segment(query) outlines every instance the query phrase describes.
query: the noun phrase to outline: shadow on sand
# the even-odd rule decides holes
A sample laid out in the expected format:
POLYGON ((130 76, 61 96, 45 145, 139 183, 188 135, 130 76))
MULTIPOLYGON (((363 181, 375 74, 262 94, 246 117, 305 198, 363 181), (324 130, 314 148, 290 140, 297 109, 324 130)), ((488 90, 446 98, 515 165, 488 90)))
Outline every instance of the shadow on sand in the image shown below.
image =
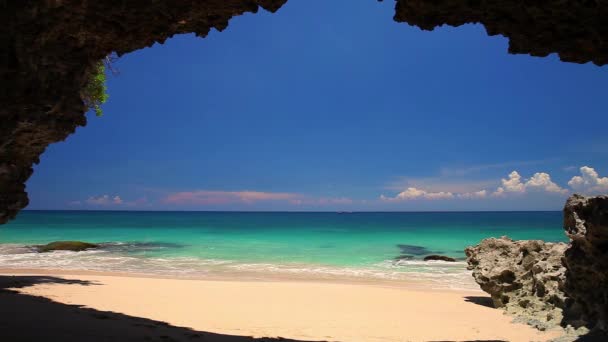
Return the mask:
MULTIPOLYGON (((244 336, 227 335, 194 330, 189 328, 173 326, 164 322, 112 312, 95 310, 78 305, 71 305, 55 302, 47 298, 19 293, 10 289, 47 284, 71 284, 83 286, 94 286, 102 284, 94 282, 61 278, 49 276, 0 276, 0 340, 15 342, 43 341, 88 342, 111 341, 159 341, 163 342, 184 341, 229 342, 312 342, 281 338, 255 338, 244 336)), ((490 297, 477 296, 467 296, 465 300, 479 305, 493 307, 490 297)), ((606 341, 605 336, 586 335, 581 337, 576 341, 606 341)), ((498 340, 491 342, 503 342, 498 340)))
MULTIPOLYGON (((608 336, 601 333, 595 332, 591 332, 586 335, 580 336, 574 341, 579 342, 604 342, 608 341, 608 336)), ((467 296, 463 298, 466 300, 464 301, 491 308, 494 308, 493 302, 491 297, 483 296, 467 296)), ((443 342, 449 342, 447 341, 440 341, 443 342)), ((470 342, 469 340, 464 342, 470 342)), ((483 342, 489 342, 488 340, 483 342)), ((439 341, 433 341, 436 342, 441 342, 439 341)))
POLYGON ((495 308, 492 300, 491 297, 485 296, 467 296, 465 297, 464 297, 466 302, 468 302, 487 307, 491 308, 495 308))
POLYGON ((188 328, 173 326, 163 322, 106 311, 100 311, 78 305, 71 305, 55 302, 47 298, 23 294, 10 289, 43 284, 72 284, 84 286, 90 286, 101 285, 94 282, 64 279, 50 276, 0 276, 0 340, 16 342, 27 341, 72 341, 76 342, 87 341, 91 342, 106 341, 160 341, 164 342, 177 341, 234 342, 270 341, 295 342, 305 342, 297 340, 278 338, 255 338, 244 336, 227 335, 193 330, 188 328))

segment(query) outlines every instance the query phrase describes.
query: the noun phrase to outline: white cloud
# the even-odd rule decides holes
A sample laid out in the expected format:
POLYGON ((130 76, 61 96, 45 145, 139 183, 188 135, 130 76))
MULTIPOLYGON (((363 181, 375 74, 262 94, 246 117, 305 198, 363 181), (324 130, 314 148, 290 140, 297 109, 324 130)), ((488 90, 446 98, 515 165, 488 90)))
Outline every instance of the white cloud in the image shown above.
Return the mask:
POLYGON ((428 199, 449 199, 454 197, 453 193, 449 192, 431 192, 425 194, 424 197, 428 199))
POLYGON ((487 195, 487 190, 479 190, 481 191, 463 193, 457 194, 458 199, 459 198, 466 199, 476 199, 485 198, 487 195))
POLYGON ((513 171, 508 175, 508 179, 501 179, 502 184, 501 188, 508 192, 521 192, 525 191, 525 186, 521 181, 521 176, 517 171, 513 171))
POLYGON ((534 174, 524 185, 525 189, 547 191, 545 192, 562 193, 566 193, 569 191, 562 188, 552 181, 550 176, 548 173, 540 172, 534 174))
MULTIPOLYGON (((538 172, 528 179, 524 179, 517 171, 512 171, 507 178, 502 178, 499 185, 493 193, 486 189, 478 190, 454 191, 448 191, 448 189, 439 189, 436 187, 419 187, 411 186, 400 192, 394 197, 389 197, 382 195, 380 199, 386 201, 414 200, 421 199, 433 200, 438 199, 451 199, 455 198, 462 199, 483 199, 490 195, 494 197, 502 197, 508 194, 521 194, 529 192, 541 192, 565 194, 569 191, 562 188, 557 184, 551 180, 551 176, 547 173, 543 172, 538 172)), ((608 179, 606 179, 606 184, 608 187, 608 179)))
POLYGON ((160 200, 161 203, 175 205, 219 205, 240 203, 251 204, 259 202, 282 201, 294 205, 326 206, 337 205, 352 205, 357 201, 347 197, 313 197, 298 193, 263 192, 259 191, 229 191, 207 190, 195 190, 193 191, 186 191, 170 193, 160 200))
POLYGON ((170 204, 181 205, 185 204, 190 205, 211 205, 235 203, 247 203, 249 204, 261 201, 284 201, 299 199, 302 195, 290 193, 264 192, 256 191, 226 191, 204 190, 196 190, 192 191, 186 191, 171 193, 161 200, 163 203, 170 204))
POLYGON ((513 171, 508 175, 508 179, 501 179, 502 186, 498 187, 492 195, 500 197, 505 195, 508 193, 524 193, 528 191, 542 191, 556 193, 566 193, 569 191, 562 188, 551 180, 549 173, 539 172, 535 173, 532 177, 524 182, 522 182, 522 177, 517 171, 513 171))
POLYGON ((576 191, 588 194, 593 193, 599 193, 608 191, 608 177, 600 177, 593 167, 584 166, 580 168, 581 176, 574 176, 568 183, 569 186, 576 191))
POLYGON ((110 199, 108 195, 102 195, 104 196, 99 196, 97 197, 93 196, 89 197, 86 201, 86 203, 93 205, 105 205, 110 203, 110 199))
POLYGON ((439 177, 421 177, 417 178, 413 177, 403 178, 399 179, 388 184, 385 189, 398 192, 411 187, 419 189, 423 189, 428 192, 447 192, 458 193, 475 192, 479 190, 495 186, 496 182, 496 179, 477 179, 473 180, 469 179, 462 179, 458 177, 451 178, 446 176, 441 176, 439 177))
POLYGON ((417 189, 418 188, 411 187, 409 188, 408 188, 404 191, 399 193, 396 197, 398 199, 412 199, 424 196, 426 193, 426 191, 417 189))
POLYGON ((119 205, 123 203, 123 200, 117 195, 113 197, 109 197, 111 196, 107 195, 97 196, 90 196, 86 201, 87 204, 94 205, 108 205, 112 204, 119 205))
POLYGON ((380 199, 387 201, 412 200, 415 199, 427 199, 431 200, 440 199, 449 199, 454 198, 454 194, 451 192, 430 192, 420 189, 414 187, 410 187, 405 190, 399 193, 394 197, 388 197, 381 195, 380 199))
POLYGON ((503 187, 498 187, 492 194, 492 196, 497 197, 501 197, 505 195, 505 191, 503 187))

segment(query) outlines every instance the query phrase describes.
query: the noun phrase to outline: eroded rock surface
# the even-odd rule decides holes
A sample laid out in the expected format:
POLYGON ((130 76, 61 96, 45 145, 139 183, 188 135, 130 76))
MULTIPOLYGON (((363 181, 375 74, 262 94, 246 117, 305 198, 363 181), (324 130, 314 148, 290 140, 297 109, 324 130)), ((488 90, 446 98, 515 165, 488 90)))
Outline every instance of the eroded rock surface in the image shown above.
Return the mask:
POLYGON ((440 25, 458 26, 468 23, 482 23, 485 27, 488 35, 503 35, 509 38, 509 52, 529 54, 535 56, 546 56, 552 53, 557 53, 562 61, 583 63, 590 61, 598 65, 608 64, 608 1, 602 0, 578 1, 545 0, 541 1, 499 1, 475 0, 471 1, 451 0, 397 0, 395 20, 399 22, 406 22, 429 31, 440 25))
POLYGON ((55 241, 57 242, 52 242, 45 245, 38 246, 36 247, 37 251, 42 253, 46 252, 57 251, 84 251, 90 249, 97 248, 98 245, 90 243, 78 241, 55 241))
POLYGON ((588 197, 573 195, 568 200, 564 209, 564 228, 571 240, 571 246, 565 251, 564 263, 566 271, 565 291, 581 309, 582 319, 588 323, 591 329, 603 331, 608 331, 608 196, 588 197))
POLYGON ((467 261, 475 279, 482 289, 491 295, 496 307, 504 307, 507 311, 521 318, 528 323, 543 329, 558 325, 569 326, 570 337, 586 333, 591 328, 591 334, 584 336, 598 340, 608 340, 608 196, 586 197, 574 194, 568 199, 564 209, 564 229, 571 240, 569 244, 551 243, 535 240, 514 241, 506 237, 485 239, 479 245, 466 248, 467 261))
POLYGON ((451 257, 440 255, 431 255, 424 257, 423 261, 438 261, 455 262, 456 260, 456 259, 451 257))
POLYGON ((567 247, 566 243, 549 243, 539 240, 514 241, 506 237, 485 239, 477 246, 468 247, 465 251, 467 258, 468 268, 473 271, 473 276, 482 289, 491 295, 495 307, 501 307, 521 320, 542 330, 560 325, 563 318, 563 310, 566 306, 566 296, 563 291, 563 287, 565 280, 565 268, 561 265, 561 260, 567 247))

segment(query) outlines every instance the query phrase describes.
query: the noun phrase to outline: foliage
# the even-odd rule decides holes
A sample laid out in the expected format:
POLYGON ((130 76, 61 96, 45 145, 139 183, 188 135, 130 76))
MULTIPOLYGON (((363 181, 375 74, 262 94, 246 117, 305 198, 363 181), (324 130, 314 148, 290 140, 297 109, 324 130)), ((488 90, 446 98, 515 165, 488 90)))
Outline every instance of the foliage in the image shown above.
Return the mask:
POLYGON ((99 61, 96 65, 94 70, 91 75, 88 83, 83 90, 82 97, 87 107, 94 110, 97 116, 103 116, 101 105, 107 101, 109 97, 107 93, 106 80, 106 69, 104 61, 99 61))

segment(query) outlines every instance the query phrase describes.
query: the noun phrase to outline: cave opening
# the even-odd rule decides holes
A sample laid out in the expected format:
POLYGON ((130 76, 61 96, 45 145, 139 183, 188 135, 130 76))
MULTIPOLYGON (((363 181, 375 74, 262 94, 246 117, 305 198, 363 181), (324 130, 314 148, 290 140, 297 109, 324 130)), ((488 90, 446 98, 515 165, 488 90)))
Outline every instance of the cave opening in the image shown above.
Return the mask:
MULTIPOLYGON (((204 37, 213 29, 224 30, 233 16, 265 9, 274 13, 286 4, 286 0, 236 0, 229 3, 218 1, 194 5, 187 2, 158 2, 151 6, 132 4, 110 7, 102 3, 58 2, 46 3, 4 3, 2 15, 7 27, 2 37, 7 53, 3 54, 4 66, 1 71, 4 80, 1 95, 3 124, 0 132, 3 139, 0 155, 1 178, 0 221, 7 222, 29 203, 24 184, 33 172, 32 166, 38 163, 39 157, 49 144, 62 140, 86 123, 81 93, 98 62, 114 51, 120 55, 150 46, 157 42, 162 43, 175 34, 192 33, 204 37)), ((556 52, 560 59, 567 62, 605 64, 607 54, 603 38, 607 31, 604 19, 606 10, 604 5, 596 2, 572 3, 553 2, 549 5, 527 4, 523 7, 505 3, 472 2, 458 5, 443 3, 429 5, 426 1, 400 1, 395 1, 394 20, 430 30, 442 25, 460 26, 466 23, 481 23, 489 35, 505 35, 509 40, 508 52, 545 56, 556 52)), ((346 6, 339 4, 334 12, 337 16, 346 6)), ((360 32, 365 33, 365 25, 359 25, 360 32)), ((390 6, 392 2, 377 5, 390 6)), ((318 13, 309 13, 313 17, 318 13)))
MULTIPOLYGON (((260 7, 276 12, 286 1, 235 1, 193 5, 186 2, 158 2, 153 6, 125 3, 122 8, 108 8, 102 3, 57 2, 32 5, 4 4, 8 29, 2 37, 10 53, 4 54, 1 139, 0 148, 0 222, 12 220, 22 208, 51 208, 68 205, 74 208, 155 209, 154 204, 168 205, 173 209, 217 208, 233 202, 238 209, 287 209, 357 211, 363 206, 395 205, 408 196, 428 198, 472 198, 500 192, 479 181, 422 190, 413 185, 400 193, 374 193, 372 204, 369 189, 357 189, 345 197, 343 188, 364 182, 371 171, 383 179, 395 178, 397 168, 421 175, 424 168, 436 170, 435 181, 447 174, 465 179, 462 164, 479 165, 480 140, 493 139, 497 154, 519 163, 518 156, 525 155, 530 176, 536 166, 558 167, 560 157, 537 158, 539 149, 552 146, 556 154, 577 153, 580 160, 596 158, 602 151, 585 150, 587 136, 601 136, 602 124, 575 131, 566 122, 583 111, 586 121, 601 122, 603 89, 579 85, 601 84, 607 62, 605 7, 596 2, 554 3, 552 12, 528 3, 525 11, 508 4, 470 3, 454 6, 397 0, 394 13, 390 2, 376 5, 373 11, 359 3, 348 8, 292 1, 280 11, 297 11, 300 22, 287 15, 263 12, 232 19, 229 29, 200 40, 195 35, 206 36, 211 28, 225 29, 231 17, 260 7), (124 56, 115 64, 122 74, 109 80, 110 99, 101 118, 86 117, 80 92, 96 62, 113 51, 124 56), (392 22, 388 16, 428 30, 442 24, 459 26, 424 32, 392 22), (362 23, 363 14, 387 23, 370 28, 362 23), (552 110, 552 117, 530 123, 539 110, 552 110), (553 131, 552 139, 530 134, 536 130, 553 131), (52 194, 72 188, 59 202, 52 194), (438 139, 446 131, 457 132, 450 140, 438 139), (295 185, 292 175, 298 172, 305 185, 295 185), (507 55, 504 50, 547 58, 507 55), (513 141, 514 134, 529 134, 525 140, 513 141), (72 135, 67 143, 46 147, 72 135), (88 119, 88 128, 72 133, 88 119), (188 187, 188 180, 199 179, 195 188, 188 187), (29 178, 30 199, 24 190, 29 178), (509 65, 510 71, 500 69, 498 65, 509 65), (463 79, 474 88, 462 87, 463 79), (165 45, 142 48, 167 41, 165 45)), ((537 197, 525 202, 513 200, 521 208, 546 209, 563 200, 568 178, 549 179, 542 174, 520 186, 538 186, 557 195, 544 202, 537 197)), ((605 319, 602 303, 593 308, 595 320, 605 319)), ((488 169, 512 166, 491 160, 488 169)), ((604 260, 601 252, 589 260, 604 260)), ((521 176, 508 174, 511 181, 521 176)))

